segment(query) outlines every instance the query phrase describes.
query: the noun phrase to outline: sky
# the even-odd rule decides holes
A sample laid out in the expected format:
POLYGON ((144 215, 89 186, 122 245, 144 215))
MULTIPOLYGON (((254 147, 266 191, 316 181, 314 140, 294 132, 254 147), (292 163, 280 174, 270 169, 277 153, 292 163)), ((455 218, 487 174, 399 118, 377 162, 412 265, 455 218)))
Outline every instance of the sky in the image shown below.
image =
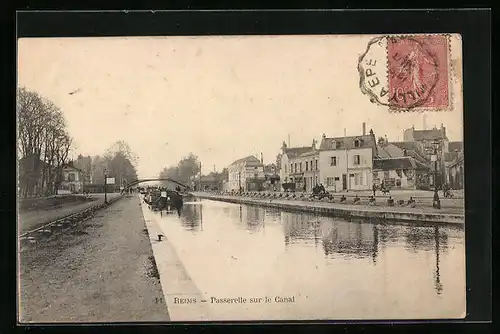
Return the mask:
POLYGON ((417 129, 438 127, 443 123, 450 141, 462 140, 461 45, 452 45, 451 65, 457 78, 449 84, 453 92, 453 108, 448 111, 436 111, 423 113, 389 113, 386 107, 371 103, 359 88, 358 60, 372 36, 227 36, 155 37, 57 38, 40 38, 18 39, 18 86, 35 91, 61 108, 65 116, 69 132, 75 141, 74 155, 100 155, 117 140, 125 140, 138 157, 138 173, 140 177, 156 177, 163 168, 174 164, 191 152, 200 157, 203 173, 224 168, 237 159, 250 155, 263 156, 265 163, 275 162, 283 142, 290 138, 290 146, 309 146, 314 138, 319 142, 323 133, 330 137, 348 135, 361 135, 363 121, 368 131, 372 129, 377 137, 387 135, 389 141, 403 141, 403 129, 413 126, 417 129))

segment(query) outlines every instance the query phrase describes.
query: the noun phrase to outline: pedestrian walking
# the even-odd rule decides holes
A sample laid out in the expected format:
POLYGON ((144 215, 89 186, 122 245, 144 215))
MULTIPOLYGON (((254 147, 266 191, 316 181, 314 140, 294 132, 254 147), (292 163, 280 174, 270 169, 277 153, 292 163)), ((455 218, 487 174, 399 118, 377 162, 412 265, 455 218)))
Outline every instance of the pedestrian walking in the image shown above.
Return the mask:
POLYGON ((373 197, 377 196, 376 195, 376 191, 377 187, 375 183, 374 182, 372 187, 373 193, 373 197))

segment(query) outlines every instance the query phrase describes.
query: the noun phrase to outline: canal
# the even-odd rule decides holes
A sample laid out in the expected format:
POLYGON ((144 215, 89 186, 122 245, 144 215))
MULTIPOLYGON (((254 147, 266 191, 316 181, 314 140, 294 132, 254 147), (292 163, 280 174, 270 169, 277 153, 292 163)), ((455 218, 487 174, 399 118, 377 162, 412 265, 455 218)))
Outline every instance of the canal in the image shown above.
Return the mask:
POLYGON ((461 318, 465 311, 465 243, 463 227, 429 224, 417 224, 374 223, 366 221, 348 221, 302 213, 285 212, 274 209, 197 199, 193 198, 185 203, 179 214, 154 214, 157 223, 174 247, 188 274, 206 299, 213 320, 275 320, 370 319, 461 318), (232 299, 232 303, 223 303, 224 299, 232 299))

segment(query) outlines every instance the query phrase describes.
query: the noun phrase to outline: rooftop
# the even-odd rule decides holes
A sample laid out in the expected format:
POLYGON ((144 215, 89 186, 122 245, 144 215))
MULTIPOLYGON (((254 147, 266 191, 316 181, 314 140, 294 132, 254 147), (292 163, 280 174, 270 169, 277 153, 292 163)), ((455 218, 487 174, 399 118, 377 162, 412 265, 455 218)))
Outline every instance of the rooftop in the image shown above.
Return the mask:
POLYGON ((343 137, 329 137, 323 136, 320 146, 320 150, 339 150, 361 148, 376 148, 376 143, 373 135, 368 135, 353 136, 343 137), (355 141, 359 139, 359 147, 355 147, 355 141), (339 146, 337 146, 337 143, 340 143, 339 146))
POLYGON ((427 140, 437 140, 446 138, 446 135, 444 131, 445 130, 444 128, 440 129, 434 128, 435 129, 425 130, 413 130, 413 136, 416 141, 427 140))
POLYGON ((407 156, 405 157, 374 159, 373 162, 373 170, 382 170, 387 171, 389 170, 408 169, 426 170, 430 168, 412 157, 407 156))
POLYGON ((244 163, 246 165, 261 165, 261 161, 257 158, 255 156, 251 155, 237 160, 232 163, 231 165, 235 165, 240 163, 244 163))
POLYGON ((311 146, 308 146, 304 147, 299 147, 287 148, 286 147, 285 152, 289 158, 291 158, 296 157, 305 153, 310 152, 313 150, 311 146))
POLYGON ((391 158, 409 156, 425 164, 427 161, 424 154, 420 150, 418 144, 411 142, 393 142, 383 145, 377 145, 378 149, 378 154, 380 158, 391 158), (406 149, 406 154, 404 153, 406 149))

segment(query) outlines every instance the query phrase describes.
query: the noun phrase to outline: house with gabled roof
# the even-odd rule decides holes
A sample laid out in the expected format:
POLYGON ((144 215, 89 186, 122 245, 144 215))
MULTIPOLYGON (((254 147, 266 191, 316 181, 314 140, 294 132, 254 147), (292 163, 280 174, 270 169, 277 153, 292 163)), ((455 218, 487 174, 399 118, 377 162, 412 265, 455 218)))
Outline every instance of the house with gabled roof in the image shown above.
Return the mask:
POLYGON ((256 156, 251 155, 235 161, 228 166, 228 182, 229 190, 236 191, 242 190, 243 191, 247 191, 262 190, 262 185, 266 181, 263 162, 262 155, 260 161, 256 156))
POLYGON ((83 192, 83 176, 84 174, 82 170, 74 166, 74 163, 71 161, 62 166, 61 171, 61 181, 58 190, 58 194, 62 194, 79 193, 83 192))
POLYGON ((354 190, 368 190, 372 188, 372 172, 373 160, 377 155, 377 145, 374 134, 372 129, 367 135, 365 123, 363 123, 363 131, 361 135, 354 136, 332 137, 327 137, 324 133, 319 149, 319 179, 327 191, 334 192, 354 190))
POLYGON ((313 169, 317 161, 316 150, 316 141, 314 140, 312 146, 288 147, 284 141, 282 147, 281 159, 280 166, 281 166, 280 173, 280 179, 282 186, 286 188, 290 185, 293 185, 292 189, 300 190, 304 190, 304 187, 308 188, 306 183, 309 181, 309 185, 315 181, 310 179, 309 179, 310 175, 305 176, 306 168, 309 175, 312 163, 313 169))
MULTIPOLYGON (((410 146, 414 149, 411 151, 412 157, 415 152, 430 162, 432 157, 436 152, 438 157, 437 168, 437 177, 435 181, 438 187, 439 186, 450 179, 449 170, 446 166, 450 163, 458 158, 463 149, 463 141, 456 141, 450 142, 446 134, 446 128, 442 123, 439 129, 437 128, 417 130, 414 127, 404 130, 404 143, 393 143, 403 148, 410 146)), ((431 184, 434 184, 434 175, 431 175, 431 184)))
POLYGON ((410 156, 401 156, 399 157, 387 157, 374 159, 373 164, 373 183, 379 186, 383 184, 386 188, 407 189, 429 189, 429 179, 430 167, 427 165, 410 156))

